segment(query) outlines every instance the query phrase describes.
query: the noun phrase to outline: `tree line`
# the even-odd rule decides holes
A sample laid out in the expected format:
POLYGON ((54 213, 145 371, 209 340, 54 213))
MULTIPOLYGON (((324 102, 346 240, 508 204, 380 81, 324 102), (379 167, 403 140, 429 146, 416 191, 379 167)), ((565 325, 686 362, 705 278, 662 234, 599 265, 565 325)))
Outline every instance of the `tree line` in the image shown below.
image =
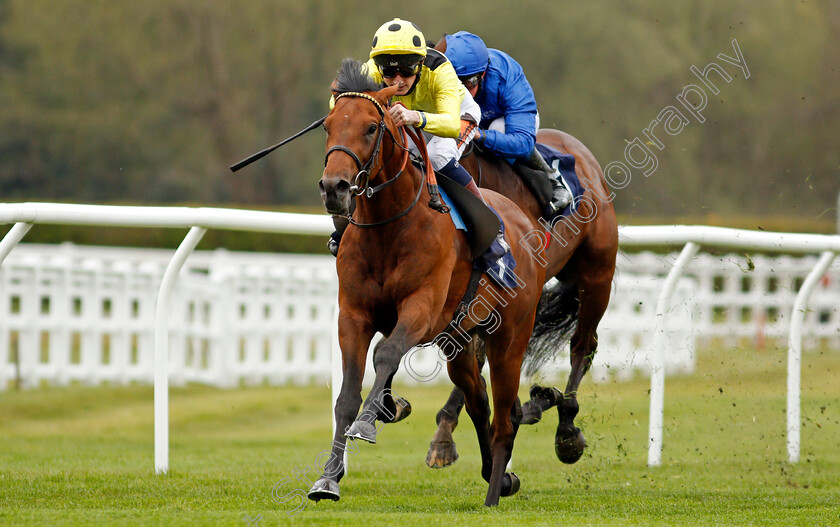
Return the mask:
POLYGON ((840 3, 829 0, 712 1, 657 2, 653 0, 552 3, 525 0, 514 5, 498 0, 473 4, 429 0, 409 6, 376 1, 207 0, 148 0, 144 2, 0 0, 0 201, 46 201, 219 204, 255 207, 317 207, 324 149, 323 133, 316 130, 234 175, 228 165, 299 130, 327 112, 328 87, 343 56, 366 59, 373 31, 394 16, 417 22, 429 41, 465 28, 482 36, 489 46, 507 51, 522 64, 537 96, 542 126, 567 130, 588 145, 603 166, 621 162, 633 173, 622 189, 617 173, 612 176, 618 212, 628 215, 767 214, 797 217, 833 216, 840 185, 840 3), (706 70, 717 94, 695 74, 714 61, 732 78, 706 70), (735 56, 732 42, 736 40, 750 74, 718 56, 735 56), (654 172, 646 172, 645 150, 657 159, 654 172), (704 117, 701 123, 678 99, 680 95, 704 117), (701 88, 707 100, 683 91, 688 84, 701 88), (680 110, 689 122, 672 116, 668 130, 668 107, 680 110))

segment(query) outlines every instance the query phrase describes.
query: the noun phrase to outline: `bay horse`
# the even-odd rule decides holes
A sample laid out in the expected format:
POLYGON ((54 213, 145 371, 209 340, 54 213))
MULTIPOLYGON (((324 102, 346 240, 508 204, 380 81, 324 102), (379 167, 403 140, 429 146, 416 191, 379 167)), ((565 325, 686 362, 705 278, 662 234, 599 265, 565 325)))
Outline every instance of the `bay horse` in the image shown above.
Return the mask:
MULTIPOLYGON (((456 229, 450 217, 424 205, 431 199, 423 172, 409 163, 405 130, 394 125, 386 106, 398 87, 378 88, 358 61, 345 59, 333 84, 334 106, 323 124, 327 134, 325 168, 319 185, 326 211, 333 215, 349 216, 355 198, 351 222, 343 236, 336 262, 339 281, 339 341, 342 358, 343 380, 334 411, 336 430, 329 457, 316 464, 324 471, 309 491, 308 498, 339 500, 339 482, 344 474, 343 456, 349 437, 375 443, 377 430, 374 421, 393 422, 399 419, 397 404, 389 389, 404 354, 416 345, 430 342, 451 325, 472 277, 473 262, 467 234, 456 229), (359 413, 363 375, 369 346, 376 331, 386 336, 374 348, 375 381, 359 413)), ((546 270, 521 243, 534 228, 532 220, 503 195, 486 190, 483 197, 503 218, 506 236, 517 263, 516 270, 520 286, 512 296, 490 280, 481 280, 474 298, 482 298, 481 306, 470 303, 467 316, 459 321, 461 331, 452 334, 464 347, 474 334, 482 336, 490 371, 494 410, 491 427, 489 400, 475 354, 462 349, 448 356, 447 369, 452 382, 464 393, 466 409, 475 426, 482 459, 481 475, 488 483, 485 506, 497 505, 500 497, 514 494, 519 489, 519 478, 504 471, 511 454, 521 412, 517 395, 523 356, 528 345, 546 270)))
MULTIPOLYGON (((531 389, 531 400, 522 405, 523 417, 522 424, 533 424, 539 421, 543 412, 556 405, 558 409, 559 420, 555 435, 555 452, 560 461, 571 464, 579 460, 586 446, 584 434, 573 422, 579 411, 577 391, 582 380, 592 363, 597 347, 597 327, 608 305, 613 277, 618 246, 617 224, 610 192, 599 164, 589 149, 580 141, 568 133, 551 129, 541 129, 536 140, 575 157, 575 170, 585 190, 583 196, 575 200, 576 213, 547 222, 542 216, 543 207, 507 162, 497 156, 473 149, 472 155, 466 155, 459 160, 481 187, 500 192, 519 205, 534 226, 549 232, 543 242, 532 235, 526 244, 536 252, 543 250, 545 255, 546 279, 556 278, 559 282, 552 290, 544 292, 543 301, 554 305, 541 306, 534 334, 553 332, 548 339, 532 341, 529 355, 537 354, 548 360, 559 351, 557 347, 566 343, 563 332, 572 332, 570 339, 570 358, 571 368, 564 391, 536 386, 531 389)), ((431 468, 443 468, 455 462, 458 456, 452 434, 458 423, 458 416, 464 404, 464 396, 457 385, 436 418, 438 426, 425 461, 431 468)), ((532 368, 539 368, 539 358, 532 368)))
MULTIPOLYGON (((541 129, 537 135, 537 141, 574 156, 576 172, 585 191, 575 202, 577 210, 573 214, 547 222, 542 217, 543 206, 506 161, 496 156, 473 149, 474 155, 465 155, 460 161, 480 187, 502 193, 520 206, 536 228, 547 232, 543 243, 533 236, 528 239, 528 247, 545 253, 546 279, 556 278, 560 283, 544 295, 543 317, 538 317, 534 332, 535 336, 548 334, 548 339, 533 339, 529 355, 537 355, 531 369, 537 369, 541 360, 548 359, 559 351, 557 347, 565 342, 563 333, 573 332, 570 338, 570 371, 565 390, 535 386, 531 390, 531 400, 522 406, 523 416, 522 425, 539 422, 544 411, 557 405, 559 420, 555 435, 555 453, 563 463, 576 463, 586 447, 584 435, 573 423, 579 411, 577 391, 582 380, 592 363, 597 347, 597 327, 608 305, 618 246, 617 224, 610 191, 598 161, 583 143, 568 133, 551 129, 541 129)), ((436 418, 438 428, 431 443, 425 463, 432 468, 443 468, 455 462, 458 456, 452 436, 464 403, 464 393, 456 386, 436 418)), ((434 48, 446 52, 445 36, 434 48)))

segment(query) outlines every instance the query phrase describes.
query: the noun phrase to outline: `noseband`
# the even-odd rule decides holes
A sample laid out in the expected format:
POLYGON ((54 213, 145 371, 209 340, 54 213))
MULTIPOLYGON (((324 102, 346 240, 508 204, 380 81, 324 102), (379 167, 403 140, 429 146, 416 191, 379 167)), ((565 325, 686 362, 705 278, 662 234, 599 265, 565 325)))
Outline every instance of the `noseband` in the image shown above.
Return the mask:
MULTIPOLYGON (((381 104, 373 97, 367 94, 358 92, 347 92, 337 95, 334 100, 336 104, 341 97, 355 97, 367 99, 377 107, 380 117, 374 148, 367 162, 363 163, 357 154, 344 145, 334 145, 328 149, 325 158, 325 167, 332 152, 340 151, 349 155, 356 164, 358 171, 350 190, 357 196, 365 196, 369 199, 375 194, 395 182, 404 172, 408 161, 408 148, 398 143, 392 132, 387 128, 384 117, 385 111, 381 104), (371 176, 370 171, 375 161, 379 156, 383 138, 386 130, 391 137, 395 146, 403 150, 403 163, 398 173, 392 178, 377 186, 370 187, 371 176)), ((422 182, 418 187, 418 192, 411 204, 404 210, 396 215, 383 221, 372 223, 359 223, 353 220, 352 216, 348 216, 350 223, 359 227, 373 227, 383 225, 402 217, 408 213, 419 200, 423 187, 422 182)), ((401 129, 403 140, 407 142, 405 130, 401 129)), ((379 170, 385 167, 383 163, 379 170)))

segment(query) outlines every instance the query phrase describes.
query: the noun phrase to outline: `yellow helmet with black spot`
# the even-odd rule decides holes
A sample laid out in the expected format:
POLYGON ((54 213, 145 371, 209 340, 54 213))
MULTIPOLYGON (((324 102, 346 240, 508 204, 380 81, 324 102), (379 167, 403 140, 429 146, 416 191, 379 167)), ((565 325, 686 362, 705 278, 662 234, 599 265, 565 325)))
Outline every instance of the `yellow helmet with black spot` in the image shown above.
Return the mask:
POLYGON ((426 45, 424 36, 418 27, 411 22, 396 18, 380 26, 373 38, 370 59, 380 55, 418 55, 422 57, 426 57, 426 45))

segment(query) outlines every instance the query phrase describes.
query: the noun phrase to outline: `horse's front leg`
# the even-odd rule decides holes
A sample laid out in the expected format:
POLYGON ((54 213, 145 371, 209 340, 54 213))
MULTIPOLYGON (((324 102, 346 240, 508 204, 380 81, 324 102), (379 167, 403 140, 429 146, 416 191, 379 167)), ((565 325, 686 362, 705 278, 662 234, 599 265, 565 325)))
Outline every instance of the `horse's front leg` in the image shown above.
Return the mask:
POLYGON ((399 367, 402 357, 409 349, 416 345, 429 330, 429 302, 425 295, 419 294, 410 299, 405 300, 392 333, 380 342, 375 349, 373 361, 376 374, 373 385, 364 403, 362 411, 345 434, 348 438, 360 439, 372 443, 376 442, 377 429, 374 422, 378 419, 388 422, 395 420, 396 414, 395 402, 390 390, 391 382, 399 367))
MULTIPOLYGON (((384 388, 382 397, 378 406, 379 411, 376 418, 384 423, 395 423, 403 420, 410 415, 412 408, 408 400, 391 392, 391 383, 389 380, 384 388)), ((374 357, 376 357, 380 347, 385 341, 381 339, 374 349, 374 357)))
POLYGON ((336 429, 329 456, 319 456, 319 462, 323 464, 322 476, 313 485, 308 494, 309 499, 316 501, 327 498, 336 502, 339 498, 339 488, 338 483, 344 474, 344 453, 347 448, 345 432, 355 418, 362 400, 361 395, 362 382, 364 374, 367 351, 374 333, 372 325, 365 315, 343 307, 339 321, 339 342, 342 353, 343 380, 334 410, 336 429))

